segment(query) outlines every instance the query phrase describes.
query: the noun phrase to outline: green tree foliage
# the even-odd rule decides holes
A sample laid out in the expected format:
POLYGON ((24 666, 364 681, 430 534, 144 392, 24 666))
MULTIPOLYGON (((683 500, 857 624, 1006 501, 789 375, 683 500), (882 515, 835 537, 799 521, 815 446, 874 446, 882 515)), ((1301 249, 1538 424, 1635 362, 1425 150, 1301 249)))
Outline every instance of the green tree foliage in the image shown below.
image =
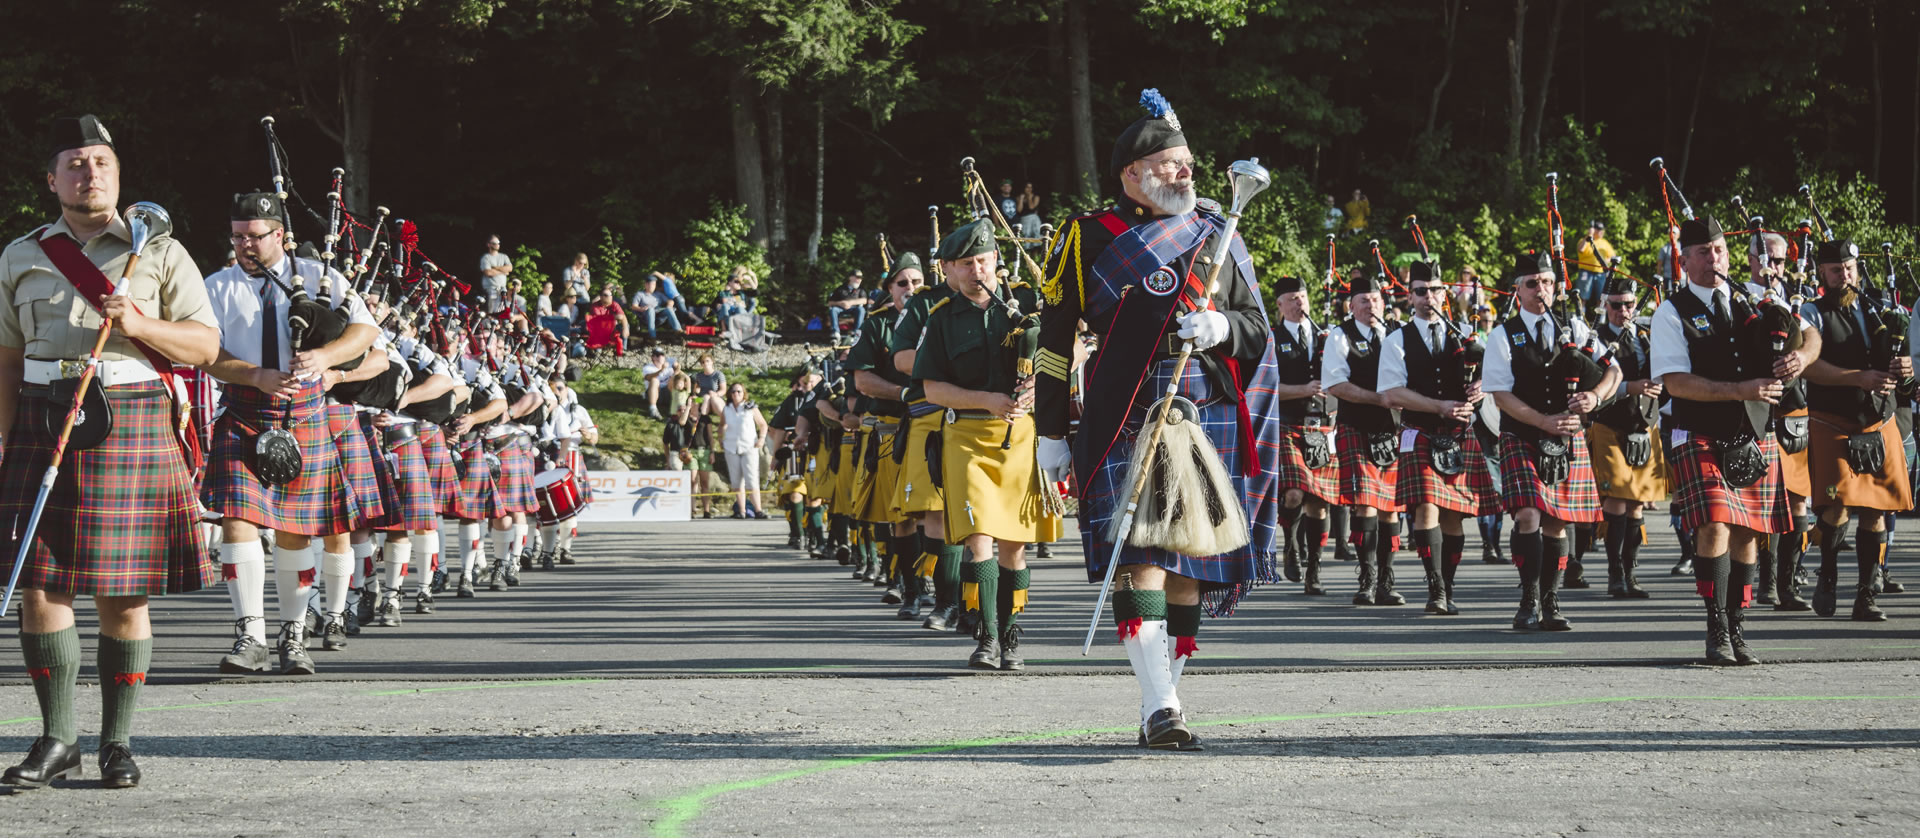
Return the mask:
POLYGON ((765 261, 765 250, 747 240, 751 226, 742 207, 715 201, 710 204, 707 215, 689 220, 684 231, 688 249, 674 263, 681 293, 694 303, 708 302, 716 297, 735 268, 741 266, 763 277, 770 271, 765 261))

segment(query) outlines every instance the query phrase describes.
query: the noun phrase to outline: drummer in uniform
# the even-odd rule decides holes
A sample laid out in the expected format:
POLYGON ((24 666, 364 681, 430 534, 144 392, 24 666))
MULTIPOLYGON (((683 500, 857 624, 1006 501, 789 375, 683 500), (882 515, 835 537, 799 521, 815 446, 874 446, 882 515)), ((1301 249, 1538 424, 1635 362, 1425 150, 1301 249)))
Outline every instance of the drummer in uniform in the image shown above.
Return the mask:
POLYGON ((34 788, 77 773, 81 763, 74 704, 82 650, 73 610, 75 596, 92 596, 99 620, 96 678, 102 694, 98 763, 102 787, 132 787, 142 778, 129 746, 133 715, 153 651, 148 596, 199 590, 215 581, 197 525, 190 448, 177 435, 177 409, 165 382, 172 364, 204 365, 213 361, 219 338, 199 272, 181 244, 159 231, 148 240, 121 296, 110 293, 130 259, 132 236, 128 221, 117 212, 121 163, 105 125, 90 115, 53 120, 48 134, 46 184, 63 209, 59 220, 9 244, 0 255, 0 428, 6 429, 0 469, 0 515, 13 523, 0 560, 0 573, 17 574, 22 607, 19 640, 38 704, 41 733, 20 763, 4 770, 0 784, 34 788), (75 435, 97 438, 92 447, 69 445, 23 569, 11 567, 56 442, 48 427, 63 423, 70 403, 52 395, 56 382, 74 378, 96 342, 103 314, 114 322, 94 379, 111 409, 111 427, 98 432, 77 421, 75 435))
POLYGON ((1668 498, 1667 467, 1660 440, 1657 409, 1662 390, 1659 381, 1651 376, 1650 337, 1635 321, 1638 306, 1636 281, 1617 275, 1606 280, 1604 287, 1604 318, 1595 333, 1606 346, 1622 374, 1621 391, 1612 402, 1596 412, 1588 433, 1593 468, 1605 527, 1604 546, 1608 562, 1608 590, 1610 597, 1644 599, 1650 596, 1637 579, 1638 552, 1645 538, 1643 511, 1646 504, 1668 498))
POLYGON ((918 621, 924 611, 930 615, 936 603, 931 588, 934 559, 920 551, 913 520, 894 510, 893 495, 906 454, 904 435, 911 377, 898 371, 892 363, 891 350, 895 322, 925 281, 918 255, 910 251, 901 254, 884 281, 892 311, 877 310, 864 323, 846 362, 856 389, 872 400, 863 468, 871 472, 872 485, 859 516, 873 525, 876 539, 884 538, 894 559, 893 582, 882 602, 899 603, 898 618, 918 621))
POLYGON ((974 669, 1021 670, 1018 617, 1028 603, 1029 575, 1025 558, 1026 544, 1060 538, 1061 520, 1045 511, 1035 455, 1031 376, 1017 376, 1010 338, 1022 314, 1039 310, 1030 288, 1023 294, 1000 291, 997 242, 987 220, 981 219, 955 229, 944 238, 936 255, 946 276, 961 290, 932 308, 916 356, 914 377, 924 382, 928 401, 946 408, 939 478, 945 498, 945 540, 966 547, 967 563, 961 595, 967 610, 978 614, 977 646, 967 664, 974 669))
POLYGON ((1815 255, 1824 292, 1819 299, 1803 306, 1803 318, 1821 333, 1821 355, 1806 367, 1811 418, 1808 463, 1815 507, 1819 510, 1822 554, 1812 603, 1815 613, 1825 618, 1835 613, 1838 592, 1837 541, 1850 516, 1858 518, 1854 541, 1858 575, 1851 617, 1858 622, 1886 620, 1875 600, 1890 538, 1885 513, 1911 510, 1914 506, 1902 438, 1894 419, 1896 388, 1913 376, 1913 361, 1906 352, 1891 353, 1893 341, 1905 341, 1905 334, 1892 335, 1891 313, 1868 292, 1861 291, 1857 248, 1848 240, 1821 242, 1815 255))
POLYGON ((1303 594, 1325 595, 1320 578, 1320 564, 1327 533, 1329 507, 1340 504, 1340 467, 1334 456, 1333 400, 1327 394, 1320 379, 1323 332, 1308 316, 1308 295, 1300 278, 1282 277, 1275 282, 1276 306, 1280 316, 1273 336, 1280 383, 1276 390, 1282 438, 1278 459, 1278 483, 1284 507, 1292 518, 1293 539, 1304 565, 1303 594))

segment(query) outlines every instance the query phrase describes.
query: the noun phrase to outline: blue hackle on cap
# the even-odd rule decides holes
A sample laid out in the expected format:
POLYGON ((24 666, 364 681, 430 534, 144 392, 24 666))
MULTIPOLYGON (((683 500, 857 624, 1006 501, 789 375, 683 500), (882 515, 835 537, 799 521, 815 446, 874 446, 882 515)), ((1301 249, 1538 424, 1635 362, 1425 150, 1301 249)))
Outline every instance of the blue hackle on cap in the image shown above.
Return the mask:
POLYGON ((1158 118, 1164 117, 1171 110, 1171 106, 1155 87, 1142 90, 1139 102, 1148 112, 1151 117, 1158 118))

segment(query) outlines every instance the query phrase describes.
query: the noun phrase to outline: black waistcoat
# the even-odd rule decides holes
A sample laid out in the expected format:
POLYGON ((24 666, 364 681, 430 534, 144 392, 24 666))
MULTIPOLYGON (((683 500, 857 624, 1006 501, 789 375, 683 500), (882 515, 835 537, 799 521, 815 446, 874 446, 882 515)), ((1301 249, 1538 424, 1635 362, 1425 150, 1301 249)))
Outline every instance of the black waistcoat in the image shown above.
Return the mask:
MULTIPOLYGON (((1732 382, 1771 374, 1771 359, 1747 358, 1734 326, 1752 317, 1752 310, 1744 300, 1731 300, 1730 321, 1721 319, 1689 289, 1668 298, 1679 315, 1687 343, 1691 373, 1713 381, 1732 382)), ((1766 431, 1772 407, 1764 402, 1719 401, 1703 402, 1674 397, 1670 400, 1674 428, 1713 438, 1729 438, 1746 432, 1758 438, 1766 431)))
MULTIPOLYGON (((1597 329, 1599 339, 1607 344, 1616 364, 1621 370, 1623 383, 1650 378, 1651 364, 1650 342, 1647 334, 1636 325, 1631 323, 1617 331, 1609 324, 1602 323, 1597 329)), ((1650 429, 1657 410, 1655 400, 1648 398, 1621 397, 1594 414, 1594 421, 1603 424, 1620 433, 1633 433, 1650 429)))
MULTIPOLYGON (((1870 348, 1870 336, 1862 331, 1854 311, 1865 302, 1843 307, 1837 302, 1840 295, 1828 291, 1814 303, 1821 316, 1822 359, 1844 369, 1875 369, 1870 348)), ((1863 426, 1870 425, 1890 416, 1893 405, 1891 394, 1871 394, 1857 387, 1844 385, 1825 385, 1809 382, 1808 387, 1808 403, 1822 412, 1838 415, 1863 426)), ((1876 322, 1877 314, 1865 310, 1864 314, 1870 325, 1876 322)))
MULTIPOLYGON (((1464 400, 1466 393, 1466 383, 1461 362, 1462 355, 1459 340, 1445 325, 1435 322, 1441 333, 1441 350, 1437 353, 1430 352, 1426 340, 1417 321, 1410 321, 1400 331, 1404 352, 1408 387, 1426 397, 1441 400, 1464 400)), ((1437 414, 1411 410, 1402 410, 1403 424, 1427 430, 1456 426, 1452 421, 1443 422, 1437 414)))
MULTIPOLYGON (((1304 320, 1300 325, 1306 337, 1304 341, 1295 340, 1289 323, 1279 319, 1273 328, 1274 342, 1280 384, 1294 386, 1306 384, 1318 378, 1324 347, 1324 340, 1310 322, 1304 320)), ((1282 400, 1277 404, 1281 423, 1293 425, 1304 424, 1309 417, 1325 417, 1328 409, 1326 397, 1303 397, 1298 399, 1282 400)))
MULTIPOLYGON (((1369 332, 1364 332, 1351 317, 1338 327, 1344 332, 1348 345, 1349 382, 1366 391, 1378 391, 1378 366, 1382 350, 1379 342, 1374 340, 1369 332)), ((1395 424, 1390 409, 1381 406, 1355 403, 1342 403, 1339 415, 1339 422, 1367 432, 1393 431, 1395 424)))

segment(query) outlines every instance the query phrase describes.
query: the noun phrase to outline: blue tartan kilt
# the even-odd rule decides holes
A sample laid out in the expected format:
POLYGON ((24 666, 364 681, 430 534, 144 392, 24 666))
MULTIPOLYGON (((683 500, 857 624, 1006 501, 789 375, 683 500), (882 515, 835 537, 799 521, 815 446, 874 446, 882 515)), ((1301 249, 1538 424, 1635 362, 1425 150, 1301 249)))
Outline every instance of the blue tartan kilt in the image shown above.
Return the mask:
POLYGON ((353 524, 353 529, 367 529, 384 520, 385 512, 373 450, 362 433, 353 406, 333 404, 328 406, 326 414, 334 447, 338 450, 341 467, 350 491, 358 506, 358 513, 353 524))
MULTIPOLYGON (((1141 387, 1141 395, 1131 410, 1128 422, 1087 485, 1078 516, 1089 582, 1101 582, 1115 545, 1105 538, 1117 516, 1124 513, 1131 487, 1125 484, 1132 455, 1147 414, 1147 404, 1162 397, 1172 373, 1173 358, 1160 361, 1141 387)), ((1279 579, 1274 555, 1264 555, 1252 542, 1235 551, 1213 557, 1196 557, 1154 548, 1122 546, 1119 556, 1120 565, 1150 564, 1200 582, 1210 616, 1230 615, 1240 598, 1252 587, 1279 579)), ((1251 521, 1265 492, 1274 491, 1272 486, 1250 487, 1241 475, 1242 459, 1237 406, 1225 401, 1210 402, 1211 387, 1198 364, 1189 364, 1177 391, 1198 404, 1201 426, 1216 448, 1251 521)))
POLYGON ((215 514, 250 522, 261 527, 300 536, 322 536, 350 532, 359 514, 355 497, 348 487, 338 451, 331 438, 323 389, 316 379, 292 399, 275 399, 251 387, 231 386, 223 389, 223 413, 215 422, 200 492, 203 505, 215 514), (286 486, 268 487, 255 476, 249 463, 254 436, 270 427, 285 427, 295 438, 302 455, 301 475, 286 486))

